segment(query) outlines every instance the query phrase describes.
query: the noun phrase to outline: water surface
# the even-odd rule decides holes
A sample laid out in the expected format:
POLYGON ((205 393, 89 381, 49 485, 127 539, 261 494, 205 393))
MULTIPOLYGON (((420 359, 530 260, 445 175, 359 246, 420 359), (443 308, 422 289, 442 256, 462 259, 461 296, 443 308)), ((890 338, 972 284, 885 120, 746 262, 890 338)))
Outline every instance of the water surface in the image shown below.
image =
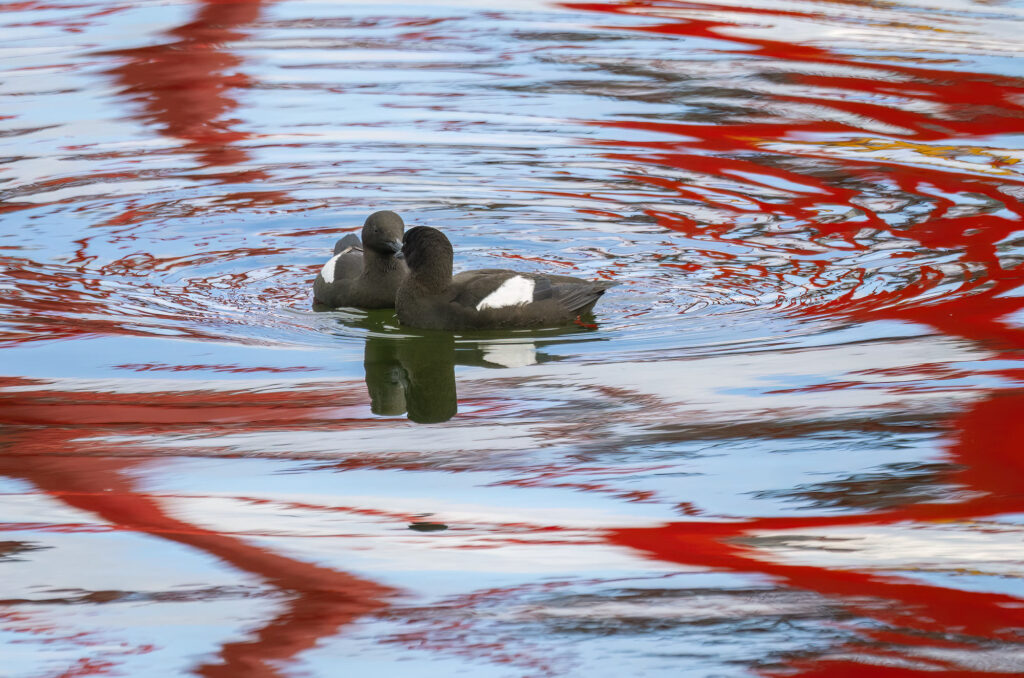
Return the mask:
POLYGON ((0 635, 6 675, 415 676, 874 676, 1019 674, 1024 668, 1024 456, 1024 232, 1024 2, 1001 1, 521 3, 109 2, 0 5, 0 528, 0 635), (337 239, 379 208, 446 231, 456 247, 456 269, 505 267, 619 281, 597 306, 595 327, 463 335, 408 331, 388 311, 313 311, 310 284, 337 239))

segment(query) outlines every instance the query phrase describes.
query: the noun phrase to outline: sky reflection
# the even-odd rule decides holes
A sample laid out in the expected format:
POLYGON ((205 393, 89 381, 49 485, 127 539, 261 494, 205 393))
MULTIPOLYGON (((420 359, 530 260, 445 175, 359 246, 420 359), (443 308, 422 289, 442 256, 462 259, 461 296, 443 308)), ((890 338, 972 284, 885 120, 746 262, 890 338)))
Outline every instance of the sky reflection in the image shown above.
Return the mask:
POLYGON ((391 5, 264 3, 17 5, 3 10, 0 140, 0 344, 0 528, 0 640, 16 675, 333 675, 337 672, 550 676, 631 672, 670 676, 1015 675, 1021 671, 1021 394, 1024 81, 1020 3, 698 3, 642 2, 498 6, 474 2, 391 5), (456 267, 549 270, 620 281, 599 307, 596 329, 497 337, 407 333, 389 313, 311 312, 309 286, 335 239, 378 209, 396 209, 410 224, 443 227, 456 246, 456 267), (433 533, 408 529, 419 521, 446 525, 433 533))

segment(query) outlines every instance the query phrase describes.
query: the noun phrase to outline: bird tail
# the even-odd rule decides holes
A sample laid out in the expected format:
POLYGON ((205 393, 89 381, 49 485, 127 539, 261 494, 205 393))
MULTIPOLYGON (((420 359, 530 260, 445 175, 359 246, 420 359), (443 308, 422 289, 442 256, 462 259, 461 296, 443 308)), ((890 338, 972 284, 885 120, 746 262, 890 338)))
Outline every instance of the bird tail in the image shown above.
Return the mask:
POLYGON ((598 281, 567 285, 556 285, 556 293, 560 301, 574 314, 583 314, 589 312, 608 288, 618 284, 617 281, 598 281))

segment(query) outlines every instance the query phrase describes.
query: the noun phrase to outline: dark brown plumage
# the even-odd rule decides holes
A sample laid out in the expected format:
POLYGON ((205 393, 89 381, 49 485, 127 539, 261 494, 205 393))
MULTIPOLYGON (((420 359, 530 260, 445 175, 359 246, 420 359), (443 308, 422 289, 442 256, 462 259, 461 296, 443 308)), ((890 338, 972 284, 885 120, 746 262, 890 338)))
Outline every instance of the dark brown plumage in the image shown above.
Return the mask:
POLYGON ((401 323, 417 328, 455 330, 537 328, 569 324, 591 309, 607 288, 616 283, 608 281, 589 281, 568 276, 528 273, 499 269, 472 270, 452 276, 453 250, 446 236, 435 228, 417 226, 405 234, 402 251, 409 268, 409 275, 399 288, 395 301, 396 312, 401 323))
POLYGON ((314 282, 314 301, 332 307, 356 307, 369 309, 393 307, 397 289, 408 273, 406 265, 402 259, 396 256, 400 252, 405 224, 399 215, 390 211, 378 211, 368 217, 362 229, 362 242, 353 234, 348 234, 336 243, 333 257, 322 268, 314 282))

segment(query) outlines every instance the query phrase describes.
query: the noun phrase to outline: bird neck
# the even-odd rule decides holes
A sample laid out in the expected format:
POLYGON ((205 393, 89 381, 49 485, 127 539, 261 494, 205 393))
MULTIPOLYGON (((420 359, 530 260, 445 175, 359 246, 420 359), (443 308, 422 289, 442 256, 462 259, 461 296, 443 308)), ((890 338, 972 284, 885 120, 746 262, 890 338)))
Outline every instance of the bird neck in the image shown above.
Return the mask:
POLYGON ((363 249, 364 269, 368 269, 389 271, 401 266, 400 260, 395 257, 392 253, 383 254, 367 247, 363 249))
POLYGON ((410 273, 411 277, 421 286, 430 293, 440 293, 447 289, 451 282, 452 278, 452 261, 432 261, 427 265, 422 265, 418 267, 410 273))

